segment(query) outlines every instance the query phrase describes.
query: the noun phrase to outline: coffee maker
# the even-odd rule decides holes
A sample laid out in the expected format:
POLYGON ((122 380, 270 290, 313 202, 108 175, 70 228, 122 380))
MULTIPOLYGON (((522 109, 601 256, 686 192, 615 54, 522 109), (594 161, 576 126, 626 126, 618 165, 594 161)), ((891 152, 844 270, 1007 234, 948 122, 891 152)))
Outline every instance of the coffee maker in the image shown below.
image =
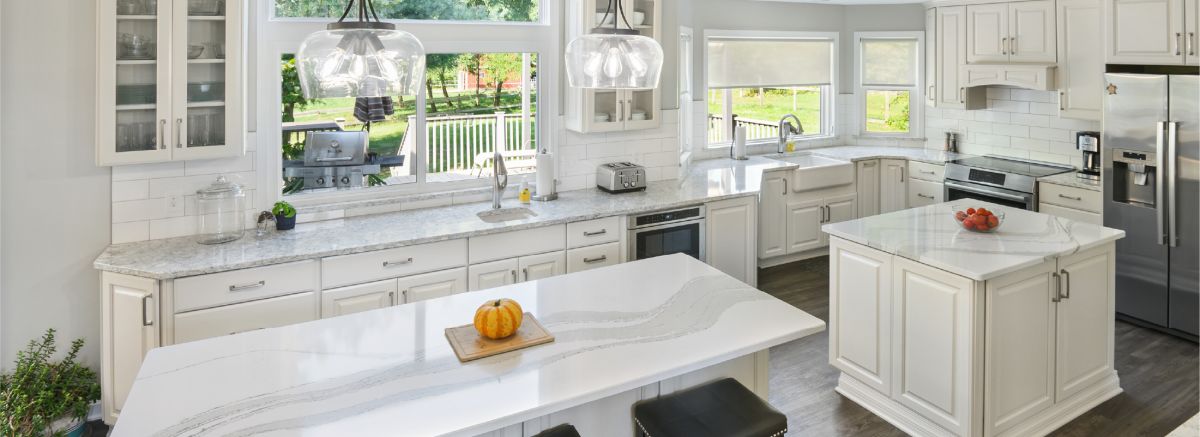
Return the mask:
POLYGON ((1101 134, 1097 132, 1082 131, 1077 133, 1076 138, 1076 148, 1082 152, 1082 169, 1077 173, 1077 177, 1090 180, 1099 180, 1101 171, 1100 138, 1101 134))

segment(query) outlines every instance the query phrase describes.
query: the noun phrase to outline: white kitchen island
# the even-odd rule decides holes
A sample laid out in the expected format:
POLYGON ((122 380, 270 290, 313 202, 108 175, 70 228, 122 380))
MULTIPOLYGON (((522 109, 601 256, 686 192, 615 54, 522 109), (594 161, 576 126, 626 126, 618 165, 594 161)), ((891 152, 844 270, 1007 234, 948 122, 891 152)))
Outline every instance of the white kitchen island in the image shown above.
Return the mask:
POLYGON ((573 423, 583 435, 632 436, 631 405, 638 401, 729 375, 766 399, 768 348, 824 330, 824 322, 685 255, 674 255, 281 328, 262 330, 155 349, 148 354, 114 430, 113 436, 194 435, 383 435, 412 436, 465 435, 529 436, 560 423, 573 423), (485 300, 502 297, 515 299, 556 337, 556 342, 467 363, 458 362, 444 336, 444 328, 470 323, 476 308, 485 300))
POLYGON ((823 226, 830 235, 830 363, 842 371, 837 391, 908 433, 919 436, 1043 436, 1122 391, 1113 365, 1114 319, 1114 246, 1123 231, 967 199, 823 226), (1005 213, 1007 219, 995 233, 981 234, 962 230, 953 217, 954 211, 981 206, 1005 213))

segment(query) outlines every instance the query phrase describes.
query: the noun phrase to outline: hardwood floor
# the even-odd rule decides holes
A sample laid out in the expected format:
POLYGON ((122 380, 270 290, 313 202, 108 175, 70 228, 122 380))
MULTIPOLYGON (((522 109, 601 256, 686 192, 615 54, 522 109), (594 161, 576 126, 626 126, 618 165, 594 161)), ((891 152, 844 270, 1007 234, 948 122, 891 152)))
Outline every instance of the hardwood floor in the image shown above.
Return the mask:
MULTIPOLYGON (((1124 392, 1050 434, 1063 437, 1104 436, 1164 436, 1200 411, 1200 348, 1194 343, 1118 320, 1116 327, 1115 362, 1124 392)), ((790 436, 902 436, 906 435, 877 416, 834 392, 838 371, 828 364, 828 334, 822 333, 770 349, 770 403, 788 415, 790 436)), ((759 270, 759 288, 823 320, 828 321, 828 257, 822 257, 759 270)))

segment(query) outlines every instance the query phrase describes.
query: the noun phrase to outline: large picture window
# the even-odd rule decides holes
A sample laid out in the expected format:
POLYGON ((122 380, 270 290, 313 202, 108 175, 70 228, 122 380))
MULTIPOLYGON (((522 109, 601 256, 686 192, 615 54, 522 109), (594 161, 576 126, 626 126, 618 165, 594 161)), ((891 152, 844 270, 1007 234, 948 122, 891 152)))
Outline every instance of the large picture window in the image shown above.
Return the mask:
MULTIPOLYGON (((539 0, 373 0, 375 11, 381 19, 400 20, 484 21, 534 22, 539 20, 539 0)), ((273 0, 273 16, 277 18, 336 18, 341 16, 347 4, 346 0, 273 0)))
POLYGON ((745 127, 748 143, 776 142, 779 122, 785 115, 794 114, 800 119, 804 130, 798 139, 834 136, 834 88, 836 73, 837 34, 833 33, 784 33, 730 32, 714 31, 707 38, 707 92, 708 116, 707 137, 710 148, 727 147, 731 144, 735 127, 745 127))
POLYGON ((923 35, 919 32, 864 32, 855 34, 856 46, 856 96, 859 100, 859 134, 865 136, 885 136, 918 137, 921 130, 920 103, 912 106, 911 102, 922 102, 920 60, 923 35))

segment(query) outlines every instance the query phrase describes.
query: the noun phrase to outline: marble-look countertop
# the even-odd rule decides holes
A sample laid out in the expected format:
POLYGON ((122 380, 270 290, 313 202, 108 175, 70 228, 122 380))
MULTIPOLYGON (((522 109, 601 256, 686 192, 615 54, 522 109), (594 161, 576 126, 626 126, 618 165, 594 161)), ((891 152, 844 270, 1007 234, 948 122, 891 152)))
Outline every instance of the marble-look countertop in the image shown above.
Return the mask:
POLYGON ((954 201, 832 224, 823 225, 822 229, 831 235, 972 279, 982 281, 1039 264, 1049 259, 1068 255, 1123 238, 1124 231, 1025 210, 968 199, 954 201), (1006 216, 1001 225, 994 233, 976 233, 962 229, 953 212, 981 206, 1006 216))
POLYGON ((1094 180, 1079 178, 1074 171, 1044 177, 1037 179, 1041 183, 1047 183, 1072 187, 1098 192, 1102 191, 1103 187, 1100 180, 1094 180))
MULTIPOLYGON (((100 270, 161 280, 228 271, 309 259, 387 249, 417 244, 533 228, 604 217, 632 214, 694 205, 706 202, 757 194, 760 189, 762 171, 796 165, 759 157, 743 161, 720 159, 696 162, 686 179, 650 183, 644 192, 611 195, 594 188, 560 193, 560 198, 552 202, 535 202, 527 207, 538 215, 531 218, 500 223, 485 223, 476 214, 491 209, 490 202, 476 203, 373 215, 296 225, 295 231, 272 233, 260 239, 250 232, 240 240, 220 245, 199 245, 192 236, 109 246, 94 262, 94 267, 100 270)), ((521 207, 514 199, 505 199, 503 207, 521 207)))
POLYGON ((750 354, 825 330, 825 322, 685 255, 679 254, 302 324, 245 333, 153 349, 145 359, 112 436, 273 435, 340 436, 353 435, 475 435, 522 422, 750 354), (557 338, 553 343, 460 364, 443 335, 445 328, 469 323, 478 304, 498 296, 516 299, 557 338))
POLYGON ((806 152, 826 157, 851 161, 874 159, 904 159, 942 165, 950 161, 971 156, 963 154, 931 149, 904 147, 872 146, 844 146, 840 147, 829 147, 800 150, 806 152))

